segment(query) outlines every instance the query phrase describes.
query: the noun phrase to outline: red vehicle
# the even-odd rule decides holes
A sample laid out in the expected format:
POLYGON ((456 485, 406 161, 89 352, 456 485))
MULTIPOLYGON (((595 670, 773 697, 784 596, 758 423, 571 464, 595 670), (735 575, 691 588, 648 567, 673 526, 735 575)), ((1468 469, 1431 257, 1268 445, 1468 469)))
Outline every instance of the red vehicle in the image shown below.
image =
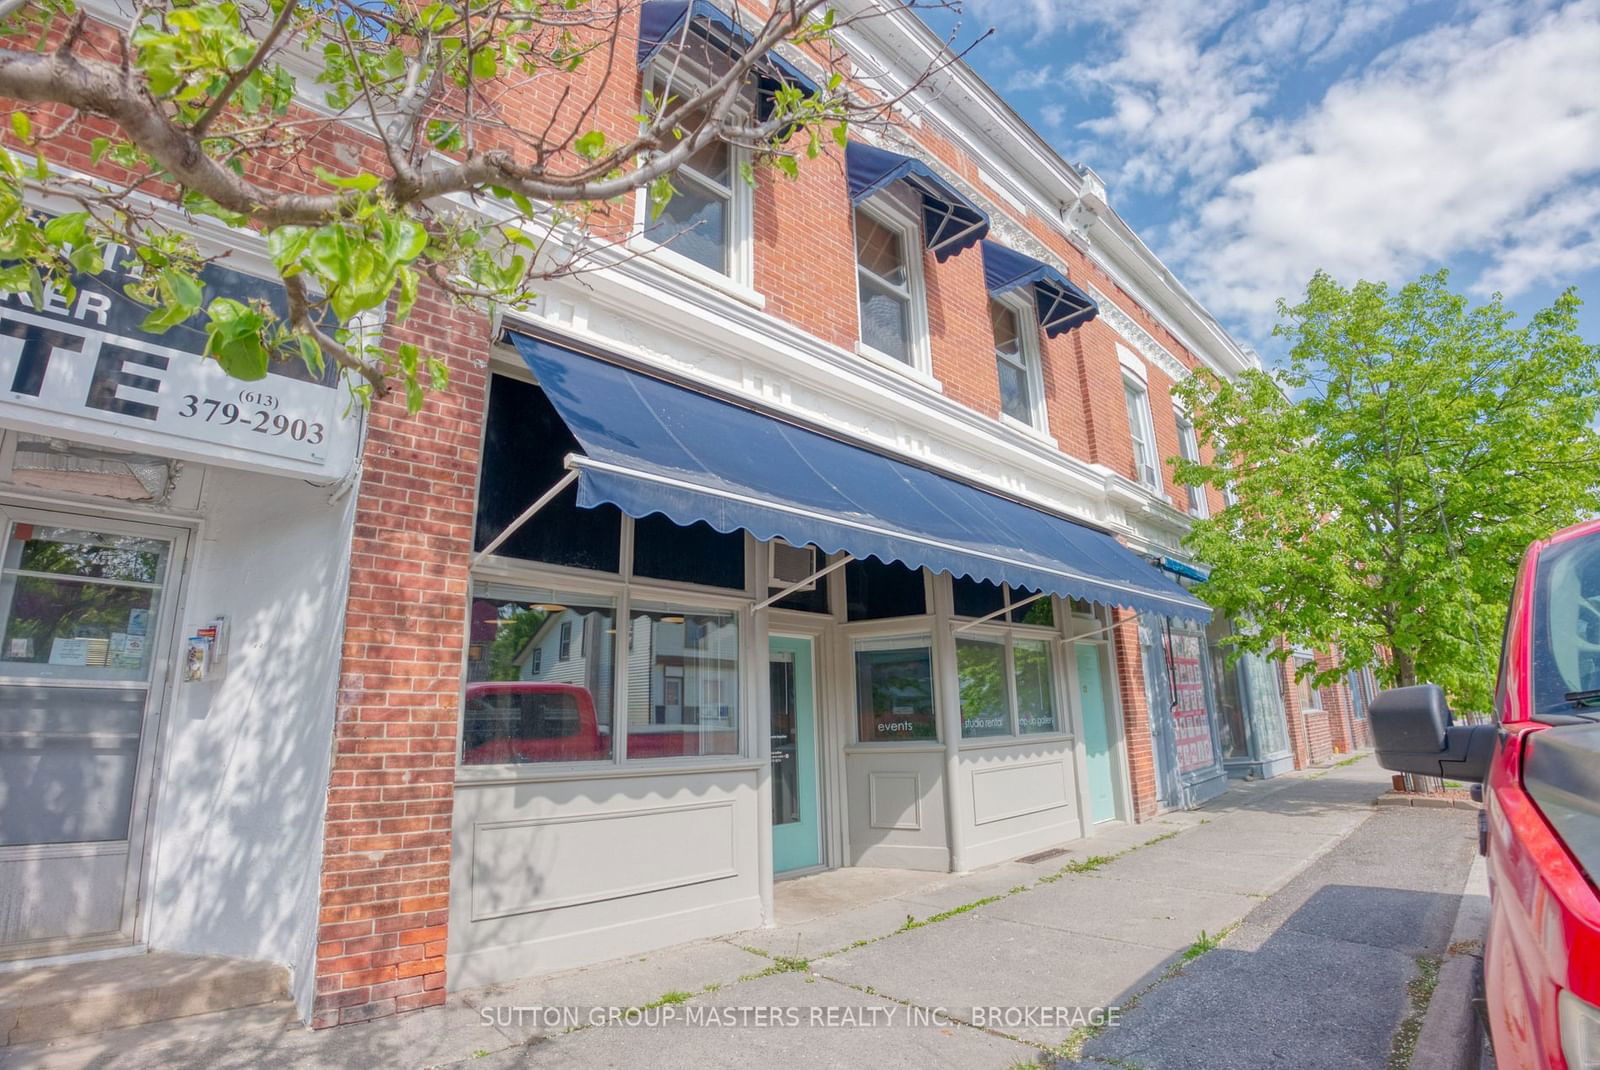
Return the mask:
MULTIPOLYGON (((610 726, 600 726, 590 690, 578 685, 538 681, 499 681, 471 683, 466 688, 462 744, 462 764, 511 764, 609 759, 612 755, 610 726)), ((632 759, 732 753, 738 737, 735 728, 689 723, 630 726, 627 749, 632 759)))
POLYGON ((1589 521, 1531 546, 1526 552, 1511 598, 1495 700, 1496 724, 1453 725, 1441 689, 1431 685, 1391 690, 1374 700, 1370 713, 1380 764, 1390 769, 1482 783, 1481 845, 1489 867, 1492 910, 1484 957, 1484 991, 1493 1046, 1500 1068, 1600 1070, 1600 706, 1600 521, 1589 521))

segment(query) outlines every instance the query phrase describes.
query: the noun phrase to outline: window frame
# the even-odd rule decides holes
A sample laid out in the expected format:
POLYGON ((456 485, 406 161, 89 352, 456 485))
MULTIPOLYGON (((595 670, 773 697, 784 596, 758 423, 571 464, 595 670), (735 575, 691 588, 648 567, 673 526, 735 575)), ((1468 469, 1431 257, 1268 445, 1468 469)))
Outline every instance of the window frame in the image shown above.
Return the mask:
POLYGON ((1157 452, 1148 386, 1131 375, 1123 373, 1124 398, 1130 427, 1130 440, 1134 453, 1135 480, 1141 486, 1157 494, 1162 492, 1161 464, 1157 452), (1141 440, 1147 451, 1147 456, 1141 457, 1141 440))
MULTIPOLYGON (((996 296, 989 296, 990 303, 1006 308, 1016 316, 1020 351, 1020 365, 1001 354, 997 345, 994 349, 998 387, 998 362, 1004 360, 1022 369, 1027 383, 1030 419, 1025 422, 1005 412, 1002 399, 1000 418, 1002 422, 1026 431, 1048 436, 1049 430, 1042 371, 1042 351, 1036 306, 1016 291, 996 296)), ((1030 286, 1026 291, 1032 293, 1030 286)))
MULTIPOLYGON (((1080 622, 1090 619, 1072 611, 1068 600, 1045 594, 1051 602, 1053 625, 1043 625, 1014 621, 1010 617, 1016 607, 1014 587, 1008 583, 1001 583, 1004 614, 982 624, 971 624, 976 618, 951 612, 950 625, 956 628, 951 649, 954 654, 963 638, 1003 643, 1009 725, 1007 733, 978 736, 961 735, 960 747, 978 748, 1074 739, 1069 694, 1070 688, 1061 651, 1065 625, 1074 618, 1080 622), (1055 725, 1051 730, 1025 732, 1021 730, 1016 674, 1015 643, 1018 639, 1044 642, 1055 725)), ((958 716, 962 714, 959 685, 959 655, 954 669, 958 690, 953 698, 958 716)), ((953 578, 944 577, 944 582, 951 585, 953 606, 953 578)))
MULTIPOLYGON (((902 373, 933 382, 930 340, 929 336, 921 222, 908 208, 887 192, 881 192, 853 206, 851 217, 851 233, 857 320, 856 353, 902 373), (904 360, 871 346, 863 339, 862 294, 862 273, 867 270, 861 265, 856 236, 857 213, 865 213, 876 223, 895 232, 900 239, 906 267, 905 291, 908 301, 908 359, 904 360)), ((868 271, 873 277, 873 281, 891 290, 895 286, 868 271)))
MULTIPOLYGON (((648 187, 635 189, 634 224, 629 244, 654 256, 673 269, 719 288, 732 288, 744 297, 756 296, 754 287, 754 200, 752 187, 740 177, 752 158, 749 149, 729 142, 722 142, 728 154, 729 180, 724 190, 717 181, 685 164, 673 173, 716 195, 725 195, 727 207, 725 254, 725 270, 719 271, 673 249, 670 242, 658 242, 649 235, 648 187)), ((671 68, 672 93, 681 97, 702 91, 715 80, 708 72, 687 57, 675 53, 652 62, 641 74, 640 100, 646 90, 656 94, 657 79, 665 79, 663 67, 671 68)), ((748 116, 753 110, 743 102, 735 108, 735 114, 748 116)))
MULTIPOLYGON (((1200 454, 1197 434, 1192 421, 1180 410, 1175 409, 1174 415, 1179 444, 1179 453, 1183 459, 1192 463, 1200 463, 1200 454)), ((1190 514, 1199 519, 1207 519, 1210 514, 1209 502, 1204 484, 1185 484, 1190 514)))
POLYGON ((905 748, 943 748, 944 738, 941 711, 941 695, 939 661, 936 639, 932 630, 933 617, 891 618, 893 626, 853 630, 846 635, 851 702, 850 716, 853 723, 849 738, 849 748, 861 747, 875 750, 905 748), (858 655, 864 651, 920 649, 926 651, 928 658, 930 694, 930 711, 934 732, 932 738, 900 739, 861 739, 862 701, 859 685, 858 655))

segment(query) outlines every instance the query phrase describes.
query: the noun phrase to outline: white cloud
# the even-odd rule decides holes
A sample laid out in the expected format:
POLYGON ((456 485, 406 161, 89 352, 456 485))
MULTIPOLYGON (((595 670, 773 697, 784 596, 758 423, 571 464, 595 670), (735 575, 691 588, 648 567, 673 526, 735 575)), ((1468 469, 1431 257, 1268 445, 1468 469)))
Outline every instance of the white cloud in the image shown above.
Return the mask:
POLYGON ((1478 288, 1497 288, 1512 296, 1526 287, 1600 264, 1600 198, 1592 183, 1600 174, 1600 0, 1583 0, 1530 18, 1501 9, 1484 10, 1468 23, 1433 29, 1378 57, 1359 78, 1335 85, 1308 115, 1261 129, 1250 164, 1225 182, 1197 211, 1197 224, 1169 230, 1178 259, 1215 312, 1242 316, 1259 329, 1270 317, 1273 298, 1296 295, 1313 269, 1324 268, 1343 278, 1399 278, 1463 253, 1491 258, 1478 288))

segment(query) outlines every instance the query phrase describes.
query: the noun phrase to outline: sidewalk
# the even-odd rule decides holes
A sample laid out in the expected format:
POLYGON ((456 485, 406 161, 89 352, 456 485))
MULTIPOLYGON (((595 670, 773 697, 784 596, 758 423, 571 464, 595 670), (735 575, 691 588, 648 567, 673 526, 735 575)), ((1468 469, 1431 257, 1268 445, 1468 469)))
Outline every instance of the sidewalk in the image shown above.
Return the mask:
MULTIPOLYGON (((1349 765, 1237 786, 1199 811, 1169 815, 1147 825, 1115 828, 1064 855, 1031 864, 1010 862, 957 878, 852 870, 779 884, 779 927, 686 945, 589 969, 458 994, 445 1007, 313 1034, 275 1012, 205 1015, 48 1045, 13 1047, 0 1056, 3 1067, 232 1067, 422 1066, 521 1067, 789 1065, 1013 1066, 1079 1056, 1098 1040, 1134 1035, 1126 1028, 1100 1030, 1100 1009, 1122 1005, 1161 980, 1186 951, 1206 948, 1369 820, 1387 777, 1368 756, 1349 765), (895 894, 865 903, 834 895, 847 882, 879 880, 895 894), (605 1024, 607 1014, 625 1011, 653 1026, 605 1024)), ((1373 928, 1373 942, 1406 936, 1366 909, 1352 916, 1329 915, 1329 924, 1373 928)))

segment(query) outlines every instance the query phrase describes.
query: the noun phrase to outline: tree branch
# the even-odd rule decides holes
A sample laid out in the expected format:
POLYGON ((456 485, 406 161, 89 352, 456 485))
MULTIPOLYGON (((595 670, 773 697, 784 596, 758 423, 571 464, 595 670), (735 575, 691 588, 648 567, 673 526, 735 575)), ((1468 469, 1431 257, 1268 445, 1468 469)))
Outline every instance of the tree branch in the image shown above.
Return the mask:
POLYGON ((218 117, 233 95, 246 80, 257 71, 275 46, 277 40, 287 28, 298 6, 299 0, 282 0, 283 6, 265 37, 244 67, 235 72, 205 111, 193 125, 191 132, 196 139, 203 138, 211 123, 218 117))

